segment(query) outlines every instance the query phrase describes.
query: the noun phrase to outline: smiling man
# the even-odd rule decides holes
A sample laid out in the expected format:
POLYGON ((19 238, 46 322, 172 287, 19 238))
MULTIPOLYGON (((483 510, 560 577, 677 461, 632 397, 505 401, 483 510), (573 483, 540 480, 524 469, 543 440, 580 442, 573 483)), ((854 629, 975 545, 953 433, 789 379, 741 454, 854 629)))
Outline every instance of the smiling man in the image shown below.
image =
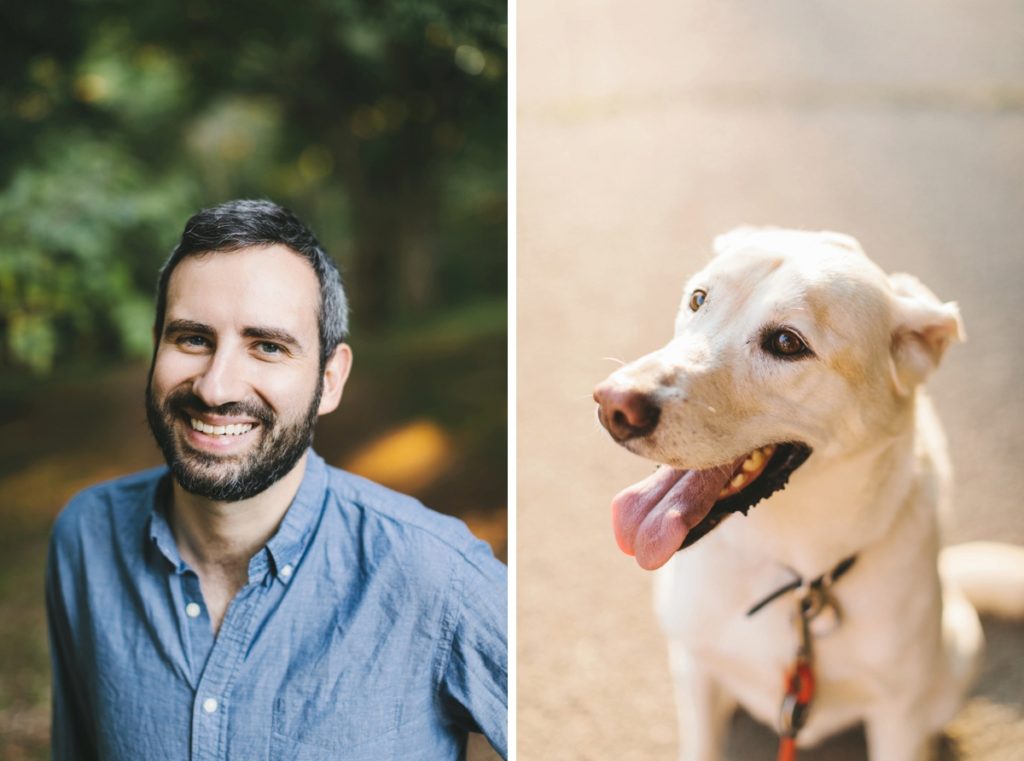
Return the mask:
POLYGON ((316 420, 338 407, 351 365, 345 297, 337 270, 310 231, 289 212, 267 201, 235 201, 194 215, 159 277, 154 351, 146 395, 147 418, 168 465, 88 489, 74 498, 55 523, 48 562, 47 597, 53 671, 53 758, 116 761, 203 759, 455 759, 464 756, 467 732, 482 731, 502 756, 507 755, 506 570, 458 521, 427 510, 416 501, 327 465, 310 449, 316 420))

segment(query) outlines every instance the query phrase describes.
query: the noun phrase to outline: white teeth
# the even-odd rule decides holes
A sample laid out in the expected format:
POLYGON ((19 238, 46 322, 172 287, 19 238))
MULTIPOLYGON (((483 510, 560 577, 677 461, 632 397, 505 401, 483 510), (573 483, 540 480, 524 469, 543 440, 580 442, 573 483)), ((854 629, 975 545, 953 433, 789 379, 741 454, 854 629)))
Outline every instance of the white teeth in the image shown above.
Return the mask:
POLYGON ((761 450, 754 450, 742 464, 742 469, 747 472, 752 472, 760 468, 763 464, 765 460, 765 457, 761 450))
POLYGON ((232 424, 225 426, 213 426, 205 423, 194 418, 190 418, 190 423, 193 429, 209 435, 220 436, 226 435, 237 436, 248 432, 253 428, 253 424, 232 424))
POLYGON ((717 498, 722 499, 739 491, 751 480, 756 477, 755 473, 761 470, 774 453, 776 447, 772 444, 753 451, 748 456, 743 462, 740 469, 720 492, 717 498))

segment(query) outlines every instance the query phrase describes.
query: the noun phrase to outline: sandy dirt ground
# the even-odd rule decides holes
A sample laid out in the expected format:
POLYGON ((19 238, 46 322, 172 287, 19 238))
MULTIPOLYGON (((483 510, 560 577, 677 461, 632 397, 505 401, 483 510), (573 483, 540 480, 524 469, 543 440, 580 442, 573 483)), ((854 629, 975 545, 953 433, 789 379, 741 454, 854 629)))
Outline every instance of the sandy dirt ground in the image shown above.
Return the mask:
MULTIPOLYGON (((914 272, 943 298, 959 300, 970 341, 952 349, 930 386, 948 433, 957 474, 958 521, 949 541, 991 537, 1024 545, 1024 513, 1019 504, 1024 474, 1018 463, 1024 397, 1021 393, 1024 263, 1024 5, 1014 2, 846 2, 670 0, 519 0, 518 9, 518 757, 522 761, 670 759, 675 755, 676 732, 664 645, 650 609, 650 577, 616 549, 610 528, 609 498, 650 471, 650 465, 614 446, 595 421, 591 390, 620 360, 634 358, 666 342, 684 279, 707 260, 713 236, 741 223, 848 231, 886 270, 914 272)), ((976 761, 1024 759, 1024 625, 986 621, 989 650, 982 680, 948 732, 942 758, 976 761)), ((774 758, 775 735, 741 715, 731 728, 730 760, 774 758)), ((855 730, 800 758, 841 761, 865 758, 863 733, 855 730)))

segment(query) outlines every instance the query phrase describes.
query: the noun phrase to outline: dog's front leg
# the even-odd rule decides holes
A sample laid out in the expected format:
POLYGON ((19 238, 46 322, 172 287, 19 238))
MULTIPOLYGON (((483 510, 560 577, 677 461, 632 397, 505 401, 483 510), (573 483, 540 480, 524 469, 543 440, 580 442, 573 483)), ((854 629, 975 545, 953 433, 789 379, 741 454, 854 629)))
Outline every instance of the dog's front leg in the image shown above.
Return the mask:
POLYGON ((669 645, 671 666, 678 711, 680 743, 679 761, 721 761, 727 726, 736 704, 706 669, 701 667, 681 642, 671 641, 669 645))
POLYGON ((920 726, 920 712, 909 711, 905 707, 896 705, 881 705, 866 720, 867 741, 870 761, 932 761, 937 758, 938 740, 927 728, 920 726))

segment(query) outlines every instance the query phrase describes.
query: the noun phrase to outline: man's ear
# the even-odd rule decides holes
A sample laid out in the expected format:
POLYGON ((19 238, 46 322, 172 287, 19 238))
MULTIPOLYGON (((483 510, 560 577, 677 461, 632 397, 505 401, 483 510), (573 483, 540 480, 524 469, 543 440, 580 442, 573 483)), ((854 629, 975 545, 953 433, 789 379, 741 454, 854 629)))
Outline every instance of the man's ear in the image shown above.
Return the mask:
POLYGON ((353 360, 352 348, 347 344, 341 343, 335 349, 325 366, 323 373, 323 389, 318 409, 318 415, 328 414, 336 409, 341 399, 345 384, 349 375, 353 360))
POLYGON ((966 340, 958 306, 955 302, 943 302, 916 278, 904 273, 895 273, 889 278, 895 294, 893 327, 891 345, 893 383, 898 394, 907 396, 918 385, 924 381, 938 365, 946 349, 952 341, 966 340))

